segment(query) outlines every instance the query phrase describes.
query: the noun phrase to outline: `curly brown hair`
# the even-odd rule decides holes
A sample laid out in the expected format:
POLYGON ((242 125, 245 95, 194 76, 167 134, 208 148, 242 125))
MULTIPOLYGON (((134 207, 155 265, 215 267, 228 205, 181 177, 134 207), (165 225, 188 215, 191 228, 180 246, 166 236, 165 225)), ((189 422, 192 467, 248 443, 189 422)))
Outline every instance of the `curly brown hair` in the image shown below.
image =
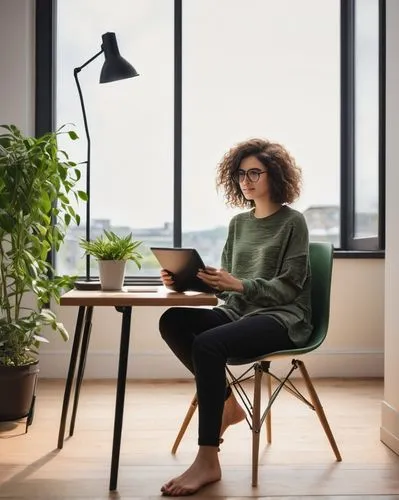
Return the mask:
POLYGON ((224 190, 226 204, 232 207, 248 208, 254 206, 254 201, 246 199, 241 190, 236 174, 243 159, 252 156, 258 159, 267 169, 270 195, 271 199, 274 203, 285 204, 289 204, 296 200, 300 195, 302 180, 302 171, 296 164, 295 160, 282 145, 263 139, 254 138, 241 142, 232 147, 223 157, 217 166, 217 177, 216 181, 217 187, 224 190))

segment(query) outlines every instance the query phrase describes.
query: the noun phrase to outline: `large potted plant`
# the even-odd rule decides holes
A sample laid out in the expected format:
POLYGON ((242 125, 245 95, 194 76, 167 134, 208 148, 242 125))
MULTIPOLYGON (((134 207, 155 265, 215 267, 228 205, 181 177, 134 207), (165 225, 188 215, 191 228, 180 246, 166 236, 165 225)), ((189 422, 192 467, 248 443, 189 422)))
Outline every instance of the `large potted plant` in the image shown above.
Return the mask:
POLYGON ((142 255, 137 251, 137 247, 143 242, 134 240, 131 232, 126 236, 120 236, 111 231, 104 230, 104 233, 93 240, 88 241, 81 238, 79 245, 85 250, 85 254, 91 255, 98 260, 101 289, 105 291, 121 290, 125 276, 126 262, 130 260, 134 262, 140 270, 142 255))
POLYGON ((74 278, 66 276, 55 276, 55 270, 49 259, 51 249, 57 251, 64 239, 68 225, 72 222, 79 224, 79 217, 74 208, 74 202, 87 199, 87 195, 76 188, 80 175, 80 170, 74 162, 70 161, 66 152, 59 150, 58 141, 59 134, 67 134, 72 141, 78 137, 75 132, 62 129, 38 138, 26 136, 14 125, 2 125, 0 136, 0 421, 18 419, 31 414, 34 400, 34 392, 38 370, 39 343, 49 341, 45 336, 45 330, 53 331, 64 339, 68 340, 68 333, 48 306, 53 299, 58 300, 63 289, 71 287, 74 278))

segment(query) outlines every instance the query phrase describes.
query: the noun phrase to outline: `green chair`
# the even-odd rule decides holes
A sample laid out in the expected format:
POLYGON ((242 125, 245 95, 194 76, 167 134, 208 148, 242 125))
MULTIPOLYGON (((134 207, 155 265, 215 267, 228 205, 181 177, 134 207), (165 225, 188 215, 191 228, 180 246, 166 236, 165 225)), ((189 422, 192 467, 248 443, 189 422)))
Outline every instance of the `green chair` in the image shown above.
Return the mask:
MULTIPOLYGON (((313 333, 306 346, 301 348, 290 350, 273 352, 265 356, 249 359, 228 359, 228 365, 242 365, 251 364, 249 368, 238 377, 233 374, 229 366, 226 368, 228 380, 247 410, 247 421, 252 433, 252 486, 257 486, 258 480, 259 445, 261 426, 266 422, 267 443, 271 443, 271 407, 282 388, 285 389, 315 411, 327 436, 337 461, 342 461, 341 456, 316 391, 303 361, 296 358, 317 349, 326 337, 328 329, 330 306, 330 295, 333 259, 333 248, 331 244, 322 242, 310 242, 310 262, 312 277, 312 289, 311 293, 313 333), (270 371, 271 360, 288 356, 293 359, 288 373, 282 379, 270 371), (291 375, 298 367, 305 383, 310 401, 302 394, 290 379, 291 375), (267 377, 268 403, 265 409, 261 413, 261 384, 264 373, 267 377), (250 379, 254 379, 252 403, 242 383, 250 379), (272 392, 272 379, 278 383, 272 392)), ((177 449, 197 406, 197 400, 194 396, 172 448, 172 454, 176 453, 177 449)))

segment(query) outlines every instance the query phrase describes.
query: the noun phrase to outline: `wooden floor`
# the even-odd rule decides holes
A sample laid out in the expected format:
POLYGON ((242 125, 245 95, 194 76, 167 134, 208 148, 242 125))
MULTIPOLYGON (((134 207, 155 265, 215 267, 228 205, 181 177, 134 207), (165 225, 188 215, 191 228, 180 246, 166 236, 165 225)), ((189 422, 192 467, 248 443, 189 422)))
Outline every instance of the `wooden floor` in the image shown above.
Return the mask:
MULTIPOLYGON (((81 394, 75 436, 66 440, 62 451, 56 448, 64 382, 40 380, 37 392, 37 405, 33 423, 26 435, 23 424, 6 423, 0 424, 0 499, 86 500, 93 499, 139 499, 158 498, 161 483, 183 471, 191 462, 196 449, 196 416, 192 422, 176 456, 171 456, 170 449, 180 423, 193 394, 192 382, 129 382, 127 390, 117 493, 108 492, 115 394, 114 381, 85 382, 81 394)), ((399 499, 399 458, 379 441, 380 405, 383 394, 383 380, 334 380, 316 380, 316 386, 343 458, 342 463, 337 463, 315 414, 288 393, 281 393, 273 411, 273 445, 266 447, 262 435, 259 487, 251 488, 251 440, 247 424, 243 422, 227 430, 220 454, 223 471, 222 481, 204 488, 197 496, 209 499, 213 498, 334 499, 399 499)))

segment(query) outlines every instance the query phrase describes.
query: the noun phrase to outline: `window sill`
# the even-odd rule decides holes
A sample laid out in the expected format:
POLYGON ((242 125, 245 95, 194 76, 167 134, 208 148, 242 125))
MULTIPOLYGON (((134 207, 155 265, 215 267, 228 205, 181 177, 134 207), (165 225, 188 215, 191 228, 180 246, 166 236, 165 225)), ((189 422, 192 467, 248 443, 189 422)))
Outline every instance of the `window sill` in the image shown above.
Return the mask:
POLYGON ((352 250, 346 250, 334 249, 334 258, 345 259, 350 259, 354 258, 359 259, 385 259, 385 251, 383 250, 368 251, 352 250))

